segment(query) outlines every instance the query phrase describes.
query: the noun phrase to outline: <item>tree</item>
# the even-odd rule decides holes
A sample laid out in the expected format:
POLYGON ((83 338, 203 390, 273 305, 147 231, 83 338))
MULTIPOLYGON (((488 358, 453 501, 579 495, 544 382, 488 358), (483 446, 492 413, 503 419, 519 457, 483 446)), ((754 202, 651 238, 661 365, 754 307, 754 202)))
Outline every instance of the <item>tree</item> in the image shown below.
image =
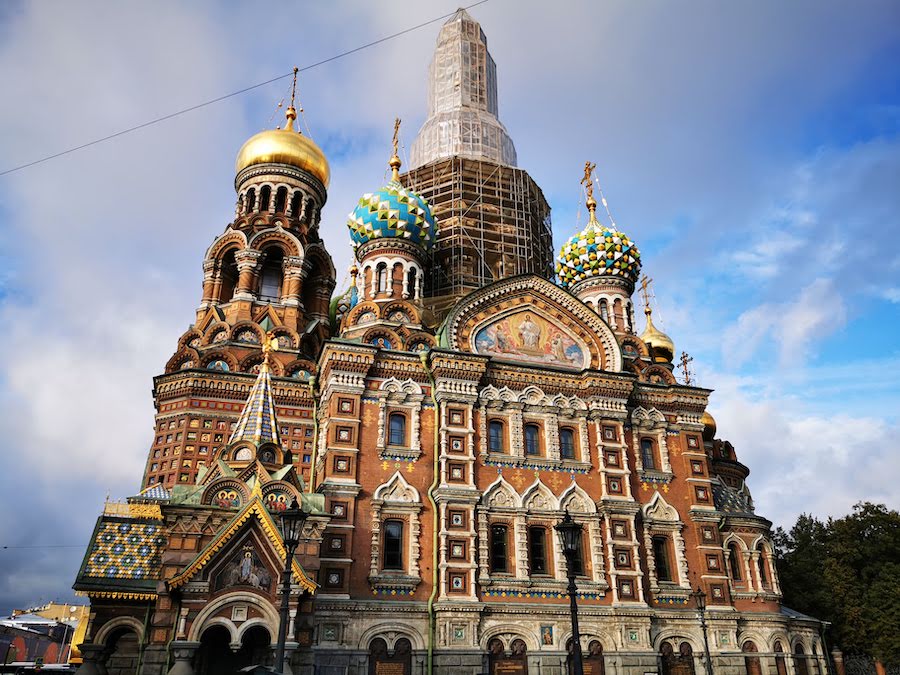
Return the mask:
POLYGON ((788 533, 778 527, 773 537, 785 606, 832 623, 829 640, 847 652, 868 654, 889 665, 900 664, 900 513, 885 506, 866 502, 855 505, 852 513, 837 520, 830 518, 824 523, 811 515, 802 514, 788 533))

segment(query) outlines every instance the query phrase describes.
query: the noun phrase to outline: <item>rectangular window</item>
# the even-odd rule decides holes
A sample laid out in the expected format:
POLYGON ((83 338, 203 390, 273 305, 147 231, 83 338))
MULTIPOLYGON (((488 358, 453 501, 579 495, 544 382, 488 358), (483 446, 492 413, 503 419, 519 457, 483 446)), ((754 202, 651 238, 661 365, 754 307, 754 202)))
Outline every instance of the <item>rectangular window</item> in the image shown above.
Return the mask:
POLYGON ((383 528, 383 540, 384 544, 383 569, 388 570, 403 570, 403 554, 402 550, 403 536, 403 522, 398 520, 385 520, 383 528))
POLYGON ((565 428, 560 430, 560 454, 562 459, 566 459, 575 460, 575 438, 574 431, 571 429, 565 428))
POLYGON ((496 453, 504 453, 504 426, 502 422, 494 420, 489 423, 489 452, 496 453))
POLYGON ((583 555, 583 543, 580 539, 578 545, 573 553, 571 561, 572 565, 572 570, 576 576, 582 577, 585 576, 584 560, 583 555))
POLYGON ((491 528, 491 539, 490 556, 491 572, 496 573, 509 573, 507 552, 508 530, 507 526, 503 525, 493 525, 491 528))
POLYGON ((529 456, 540 456, 539 427, 533 424, 529 424, 524 427, 525 443, 525 453, 529 456))
POLYGON ((389 418, 389 445, 396 446, 406 446, 406 418, 403 414, 397 413, 392 413, 389 418))
POLYGON ((529 557, 530 570, 532 575, 544 575, 549 574, 546 553, 546 529, 542 527, 533 526, 528 529, 529 557))
POLYGON ((645 438, 640 441, 642 466, 644 470, 655 470, 656 466, 654 449, 654 445, 652 440, 645 438))
POLYGON ((655 561, 656 572, 658 581, 663 582, 672 582, 673 580, 669 556, 669 539, 665 536, 655 536, 652 540, 653 553, 655 561))

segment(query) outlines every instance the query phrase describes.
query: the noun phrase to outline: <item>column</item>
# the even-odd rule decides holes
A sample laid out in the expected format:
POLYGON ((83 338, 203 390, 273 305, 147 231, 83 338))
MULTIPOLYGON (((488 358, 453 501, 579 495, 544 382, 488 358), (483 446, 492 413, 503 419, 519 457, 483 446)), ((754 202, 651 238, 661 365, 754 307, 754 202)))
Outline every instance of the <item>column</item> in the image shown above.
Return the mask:
POLYGON ((213 260, 205 260, 203 263, 203 291, 201 303, 201 308, 205 308, 216 299, 214 292, 215 280, 215 269, 217 265, 217 261, 213 260))
POLYGON ((291 306, 299 306, 301 301, 300 296, 302 283, 303 257, 299 256, 289 256, 284 259, 283 268, 284 287, 281 300, 283 304, 291 306))
POLYGON ((261 256, 260 252, 252 250, 241 250, 236 255, 236 261, 239 273, 238 283, 234 298, 239 299, 250 300, 254 299, 253 286, 254 273, 259 260, 261 256))
POLYGON ((193 665, 193 660, 196 653, 200 646, 200 642, 195 642, 176 640, 170 642, 170 649, 174 662, 167 675, 194 675, 193 665))

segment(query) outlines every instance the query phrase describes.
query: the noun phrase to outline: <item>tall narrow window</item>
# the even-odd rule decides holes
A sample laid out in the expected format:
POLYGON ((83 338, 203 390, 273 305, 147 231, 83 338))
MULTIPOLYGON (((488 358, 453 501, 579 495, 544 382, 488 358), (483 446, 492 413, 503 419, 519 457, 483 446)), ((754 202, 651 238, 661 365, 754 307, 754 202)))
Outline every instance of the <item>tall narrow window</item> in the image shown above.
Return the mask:
POLYGON ((271 187, 267 185, 260 188, 259 199, 259 211, 268 211, 269 209, 271 197, 271 187))
POLYGON ((525 453, 529 456, 540 456, 539 431, 539 427, 533 424, 529 424, 524 426, 525 438, 525 453))
POLYGON ((302 194, 299 190, 293 193, 290 204, 290 213, 291 217, 296 218, 300 217, 302 194))
POLYGON ((400 413, 392 413, 389 418, 389 445, 398 446, 402 446, 406 445, 406 419, 404 415, 400 413))
POLYGON ((284 213, 286 208, 287 202, 287 198, 288 190, 286 186, 282 186, 277 189, 276 193, 275 202, 275 213, 284 213))
POLYGON ((606 322, 610 321, 609 320, 608 303, 606 299, 601 299, 599 303, 600 313, 601 318, 606 322))
POLYGON ((266 253, 261 276, 259 297, 261 301, 272 302, 279 302, 281 298, 281 290, 283 271, 283 254, 278 248, 270 248, 266 253))
POLYGON ((729 563, 731 570, 731 575, 733 580, 738 582, 742 581, 742 575, 740 562, 741 558, 737 543, 733 542, 728 546, 729 563))
POLYGON ((544 575, 549 574, 546 553, 546 529, 543 527, 533 526, 528 529, 529 557, 530 570, 532 575, 544 575))
POLYGON ((560 453, 562 459, 575 459, 575 438, 574 431, 569 428, 564 428, 560 430, 560 453))
POLYGON ((377 279, 377 288, 378 292, 386 292, 388 288, 388 272, 386 263, 379 263, 376 269, 377 279))
POLYGON ((640 443, 641 451, 641 458, 644 471, 645 470, 654 470, 656 466, 654 448, 654 444, 652 440, 646 438, 642 438, 640 443))
POLYGON ((664 536, 655 536, 652 540, 653 553, 655 561, 655 565, 657 580, 661 582, 669 582, 673 581, 669 555, 668 537, 664 536))
POLYGON ((383 528, 384 553, 383 556, 383 569, 388 570, 403 570, 403 522, 399 520, 385 520, 383 528))
POLYGON ((504 424, 500 421, 494 420, 489 423, 489 452, 496 453, 505 453, 504 434, 504 424))
POLYGON ((253 212, 256 208, 256 191, 254 188, 250 188, 247 193, 246 206, 247 212, 253 212))
POLYGON ((507 547, 508 535, 508 528, 504 525, 493 525, 491 529, 490 564, 492 573, 506 573, 509 571, 508 566, 507 547))
POLYGON ((759 544, 757 548, 758 554, 758 562, 759 578, 761 586, 768 586, 769 582, 766 567, 766 554, 762 544, 759 544))
POLYGON ((410 268, 407 275, 407 293, 408 297, 417 298, 417 272, 416 268, 410 268))

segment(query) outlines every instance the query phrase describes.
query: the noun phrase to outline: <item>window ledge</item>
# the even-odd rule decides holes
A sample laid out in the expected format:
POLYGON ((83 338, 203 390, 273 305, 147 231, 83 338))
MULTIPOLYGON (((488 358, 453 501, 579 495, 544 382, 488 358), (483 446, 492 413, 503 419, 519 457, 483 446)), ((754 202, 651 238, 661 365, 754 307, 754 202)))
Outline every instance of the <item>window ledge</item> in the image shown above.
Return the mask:
POLYGON ((557 459, 551 459, 540 456, 519 456, 497 453, 490 453, 482 455, 484 464, 488 466, 495 466, 519 468, 532 468, 544 470, 561 471, 583 474, 591 473, 591 463, 577 460, 557 459))
POLYGON ((379 449, 379 459, 389 461, 393 460, 406 461, 414 461, 419 458, 422 454, 421 450, 397 446, 389 446, 379 449))
POLYGON ((402 572, 393 573, 389 571, 383 571, 376 575, 370 575, 368 578, 370 584, 374 590, 382 592, 395 592, 412 594, 421 582, 420 576, 412 576, 402 572))
POLYGON ((638 474, 640 482, 644 483, 663 484, 669 484, 674 478, 674 474, 671 472, 666 472, 655 470, 640 470, 638 474))

